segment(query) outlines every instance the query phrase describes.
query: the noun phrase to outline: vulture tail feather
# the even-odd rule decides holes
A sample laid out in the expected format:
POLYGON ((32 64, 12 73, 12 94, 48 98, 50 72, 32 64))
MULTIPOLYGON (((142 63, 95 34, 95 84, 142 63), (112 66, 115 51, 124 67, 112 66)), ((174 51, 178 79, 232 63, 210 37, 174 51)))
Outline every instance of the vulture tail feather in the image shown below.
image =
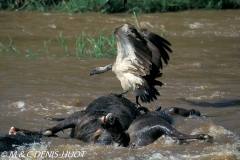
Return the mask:
POLYGON ((161 81, 154 80, 154 85, 160 86, 160 87, 164 85, 161 81))
POLYGON ((160 95, 157 89, 153 87, 150 87, 147 91, 144 89, 139 88, 134 90, 135 95, 140 97, 141 101, 144 103, 150 103, 152 101, 157 100, 157 96, 161 96, 160 95))

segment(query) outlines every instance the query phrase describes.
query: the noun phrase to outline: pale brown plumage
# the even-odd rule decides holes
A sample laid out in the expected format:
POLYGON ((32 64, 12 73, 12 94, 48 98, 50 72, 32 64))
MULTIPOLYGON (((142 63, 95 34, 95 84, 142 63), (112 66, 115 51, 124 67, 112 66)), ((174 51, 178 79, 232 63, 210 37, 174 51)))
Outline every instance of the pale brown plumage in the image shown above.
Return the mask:
POLYGON ((129 24, 123 24, 114 29, 114 34, 116 39, 117 45, 117 54, 116 61, 112 64, 105 67, 105 70, 99 67, 90 73, 90 75, 102 73, 112 68, 112 70, 120 81, 123 89, 127 91, 132 88, 136 97, 137 97, 136 102, 138 104, 138 96, 144 102, 148 102, 152 101, 157 98, 156 96, 160 95, 156 88, 153 86, 157 85, 159 86, 163 85, 162 82, 156 80, 156 78, 161 77, 160 69, 162 69, 162 59, 167 65, 169 58, 168 52, 171 52, 171 49, 167 46, 170 46, 170 43, 161 37, 151 32, 146 29, 141 29, 137 30, 133 25, 129 24))

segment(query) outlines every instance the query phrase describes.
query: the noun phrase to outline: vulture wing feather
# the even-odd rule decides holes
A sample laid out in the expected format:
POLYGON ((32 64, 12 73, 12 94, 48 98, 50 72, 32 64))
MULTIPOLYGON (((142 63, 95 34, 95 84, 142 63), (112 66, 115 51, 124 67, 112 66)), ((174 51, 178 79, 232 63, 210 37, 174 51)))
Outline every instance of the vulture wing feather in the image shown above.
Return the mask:
POLYGON ((124 25, 115 29, 115 36, 117 40, 118 52, 117 59, 116 57, 116 62, 120 62, 125 64, 132 73, 137 76, 144 76, 149 75, 151 70, 152 64, 152 52, 148 47, 148 43, 139 33, 132 25, 124 25))
POLYGON ((148 41, 148 45, 149 49, 153 52, 152 61, 155 66, 159 68, 162 68, 162 63, 161 59, 166 63, 164 64, 168 64, 169 58, 168 52, 172 52, 172 50, 168 47, 172 45, 166 40, 158 35, 151 32, 146 29, 138 29, 139 33, 148 41))
POLYGON ((120 80, 122 88, 127 92, 131 87, 136 97, 136 103, 139 104, 138 101, 139 96, 144 103, 156 100, 160 94, 154 86, 162 86, 163 83, 155 79, 162 76, 160 70, 163 66, 163 62, 167 64, 169 60, 169 56, 168 53, 172 51, 169 46, 171 45, 168 41, 161 37, 151 32, 146 29, 136 29, 133 25, 129 24, 123 24, 114 29, 114 34, 116 39, 117 45, 117 55, 116 60, 113 65, 109 65, 112 67, 112 71, 116 74, 116 77, 120 80))

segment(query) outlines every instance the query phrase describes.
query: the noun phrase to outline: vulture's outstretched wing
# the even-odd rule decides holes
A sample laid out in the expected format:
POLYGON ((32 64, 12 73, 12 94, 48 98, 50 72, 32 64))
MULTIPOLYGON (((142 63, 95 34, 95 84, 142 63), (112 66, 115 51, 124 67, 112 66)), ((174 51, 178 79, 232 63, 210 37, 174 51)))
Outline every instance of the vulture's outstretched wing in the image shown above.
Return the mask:
POLYGON ((156 34, 148 31, 147 29, 140 29, 137 31, 141 34, 140 35, 144 37, 144 38, 148 43, 148 47, 152 52, 152 63, 156 65, 155 66, 162 69, 162 68, 163 65, 161 60, 162 58, 166 65, 167 63, 168 65, 169 57, 168 52, 172 52, 172 50, 168 47, 172 45, 168 42, 168 41, 156 34))
POLYGON ((146 29, 142 29, 136 30, 135 27, 129 24, 125 24, 116 28, 114 33, 117 40, 118 46, 118 52, 117 59, 116 61, 124 63, 124 62, 129 62, 127 63, 128 65, 130 60, 131 64, 130 66, 135 66, 131 68, 137 68, 137 71, 136 69, 131 72, 133 72, 138 76, 145 76, 151 74, 149 73, 154 74, 150 71, 154 69, 154 72, 158 72, 162 68, 163 64, 161 58, 167 65, 169 58, 168 52, 172 52, 172 50, 168 47, 171 45, 168 41, 161 37, 151 32, 150 32, 146 29))
POLYGON ((114 63, 104 67, 98 67, 91 72, 90 75, 98 74, 103 73, 111 69, 116 75, 119 80, 120 80, 122 88, 127 92, 131 87, 136 97, 136 101, 137 105, 139 96, 141 100, 146 103, 157 99, 160 94, 154 86, 162 86, 163 83, 155 79, 161 76, 160 69, 162 69, 163 64, 162 60, 167 64, 169 60, 168 52, 172 52, 169 46, 171 45, 168 41, 154 33, 150 32, 146 29, 141 29, 137 30, 133 25, 129 24, 124 24, 114 29, 114 32, 117 44, 117 55, 116 60, 114 63))
POLYGON ((126 69, 130 72, 136 76, 144 76, 149 75, 151 70, 152 64, 151 59, 152 61, 152 53, 150 49, 148 47, 148 43, 131 24, 125 24, 116 28, 114 32, 116 38, 117 44, 117 50, 118 54, 117 55, 116 62, 114 62, 122 65, 120 66, 125 66, 123 70, 126 69))

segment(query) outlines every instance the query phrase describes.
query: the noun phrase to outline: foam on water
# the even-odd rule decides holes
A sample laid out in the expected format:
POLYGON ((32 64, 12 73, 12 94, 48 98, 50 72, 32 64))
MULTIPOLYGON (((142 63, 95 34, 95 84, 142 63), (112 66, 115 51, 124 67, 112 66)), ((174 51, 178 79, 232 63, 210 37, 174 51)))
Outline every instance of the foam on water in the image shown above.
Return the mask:
POLYGON ((193 22, 195 23, 189 24, 190 29, 191 28, 192 29, 199 28, 203 28, 204 26, 204 24, 197 22, 193 22))
MULTIPOLYGON (((87 152, 86 158, 91 159, 127 159, 131 160, 140 159, 149 159, 153 160, 157 159, 170 160, 207 159, 239 159, 240 157, 239 153, 240 143, 239 137, 230 131, 221 126, 215 124, 209 119, 205 117, 196 117, 194 116, 190 118, 179 117, 176 127, 180 132, 193 135, 203 133, 208 134, 214 137, 214 141, 211 143, 204 141, 192 140, 188 141, 190 144, 185 144, 179 145, 177 141, 167 136, 162 136, 152 144, 138 149, 129 150, 129 148, 125 148, 113 146, 105 146, 98 144, 86 144, 81 142, 77 140, 56 139, 56 138, 46 140, 51 142, 52 141, 56 143, 52 144, 34 144, 28 148, 18 148, 19 151, 23 150, 34 151, 36 150, 41 151, 46 151, 57 150, 61 151, 82 150, 87 152)), ((12 109, 10 110, 18 114, 28 113, 32 111, 38 114, 46 116, 46 114, 54 115, 71 114, 77 110, 72 106, 66 105, 56 101, 48 102, 52 107, 43 106, 41 103, 36 103, 25 101, 18 101, 8 105, 8 108, 12 109), (58 110, 62 110, 66 112, 54 112, 56 111, 55 107, 58 107, 58 110)))
POLYGON ((47 104, 37 103, 26 101, 18 101, 8 104, 10 105, 4 106, 5 111, 9 113, 7 114, 13 114, 13 113, 17 114, 24 113, 32 112, 37 114, 45 116, 51 114, 52 116, 55 115, 59 115, 66 114, 70 115, 79 110, 81 110, 78 108, 70 105, 66 105, 56 101, 48 102, 47 104), (67 109, 67 113, 66 111, 67 109))
POLYGON ((17 101, 19 102, 12 103, 12 105, 21 110, 19 111, 21 112, 26 110, 25 106, 25 102, 23 101, 17 101))
MULTIPOLYGON (((162 136, 156 141, 154 143, 144 147, 132 149, 113 146, 105 146, 98 144, 88 144, 80 143, 79 145, 77 140, 70 143, 66 140, 60 145, 55 148, 61 151, 82 150, 87 151, 86 159, 119 159, 121 160, 126 159, 130 160, 145 159, 158 160, 156 159, 169 160, 187 160, 191 159, 195 160, 216 159, 239 159, 240 157, 239 153, 240 143, 239 137, 231 132, 220 126, 213 124, 210 120, 206 119, 198 118, 200 119, 193 119, 187 120, 185 128, 188 128, 188 123, 191 123, 196 120, 200 127, 191 131, 191 134, 198 134, 204 132, 213 136, 215 140, 211 143, 204 141, 193 140, 189 141, 189 144, 185 144, 179 145, 176 141, 171 138, 167 136, 162 136)), ((51 146, 48 147, 51 148, 51 146)))

